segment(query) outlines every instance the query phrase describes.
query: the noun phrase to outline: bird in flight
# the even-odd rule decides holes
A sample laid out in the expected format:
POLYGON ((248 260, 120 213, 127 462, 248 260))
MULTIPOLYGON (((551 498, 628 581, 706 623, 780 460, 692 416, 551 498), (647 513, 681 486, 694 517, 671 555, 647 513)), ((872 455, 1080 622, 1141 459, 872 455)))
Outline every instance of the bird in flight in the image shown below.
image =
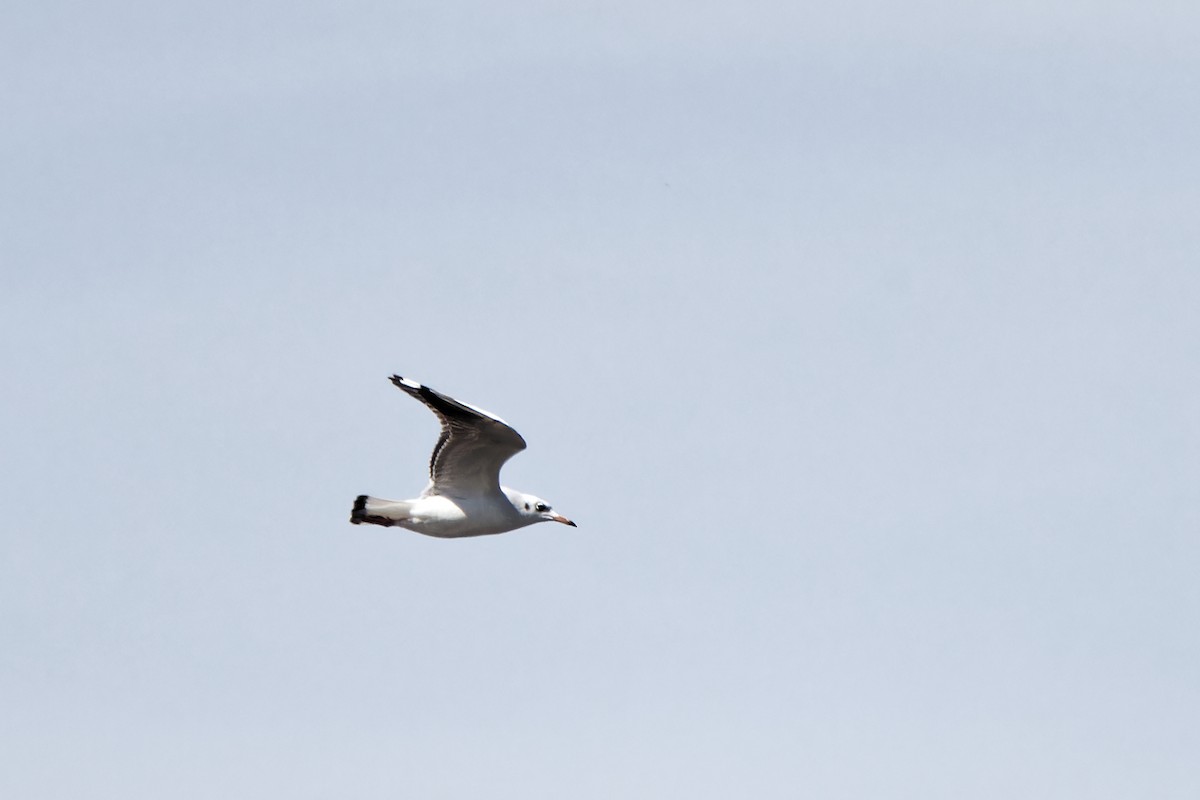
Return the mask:
POLYGON ((555 512, 544 499, 499 485, 499 471, 508 459, 527 447, 519 433, 498 417, 475 406, 458 401, 412 380, 393 375, 390 379, 394 385, 430 408, 441 422, 441 433, 430 459, 430 483, 417 499, 400 501, 386 500, 364 495, 356 497, 350 520, 354 524, 366 523, 384 526, 398 526, 433 537, 458 538, 501 533, 545 521, 553 521, 576 527, 574 522, 555 512))

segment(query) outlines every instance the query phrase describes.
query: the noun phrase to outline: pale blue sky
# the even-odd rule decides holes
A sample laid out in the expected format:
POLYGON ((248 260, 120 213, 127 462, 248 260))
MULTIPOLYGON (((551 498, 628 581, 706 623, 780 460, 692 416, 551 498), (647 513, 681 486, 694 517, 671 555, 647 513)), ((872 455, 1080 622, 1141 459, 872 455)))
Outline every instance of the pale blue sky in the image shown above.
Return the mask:
POLYGON ((0 443, 6 523, 0 533, 0 793, 6 797, 221 798, 1193 798, 1200 795, 1200 410, 1198 10, 1186 3, 929 3, 16 3, 0 32, 4 109, 0 182, 0 443), (420 490, 437 426, 429 413, 386 382, 397 371, 505 417, 531 445, 505 469, 507 484, 544 496, 577 522, 456 543, 346 522, 355 494, 406 497, 420 490))

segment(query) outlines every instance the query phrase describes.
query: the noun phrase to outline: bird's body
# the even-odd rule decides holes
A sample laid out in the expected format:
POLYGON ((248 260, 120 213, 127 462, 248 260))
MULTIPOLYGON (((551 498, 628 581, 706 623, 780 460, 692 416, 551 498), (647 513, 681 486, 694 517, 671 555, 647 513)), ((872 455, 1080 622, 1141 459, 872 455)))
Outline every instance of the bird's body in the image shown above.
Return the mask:
POLYGON ((537 497, 499 485, 499 472, 505 461, 526 447, 523 438, 503 420, 472 405, 460 402, 413 381, 393 375, 390 380, 399 388, 427 405, 441 420, 442 431, 430 460, 430 483, 419 497, 411 500, 393 501, 361 495, 355 501, 350 522, 397 526, 438 538, 457 538, 501 533, 544 521, 555 521, 574 527, 574 523, 551 510, 550 506, 537 497))

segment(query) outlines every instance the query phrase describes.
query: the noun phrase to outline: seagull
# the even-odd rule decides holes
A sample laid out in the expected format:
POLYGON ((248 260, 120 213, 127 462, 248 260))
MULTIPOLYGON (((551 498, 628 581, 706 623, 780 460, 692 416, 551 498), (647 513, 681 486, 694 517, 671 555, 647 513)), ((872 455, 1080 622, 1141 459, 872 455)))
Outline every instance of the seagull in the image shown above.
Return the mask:
POLYGON ((357 496, 349 522, 401 527, 426 535, 442 538, 458 538, 502 533, 544 521, 552 521, 575 527, 575 523, 555 511, 541 498, 499 485, 499 471, 508 459, 526 448, 526 443, 520 434, 500 418, 475 406, 454 399, 412 380, 394 374, 390 379, 394 385, 430 408, 441 422, 441 433, 430 459, 430 483, 417 499, 399 501, 386 500, 364 495, 357 496))

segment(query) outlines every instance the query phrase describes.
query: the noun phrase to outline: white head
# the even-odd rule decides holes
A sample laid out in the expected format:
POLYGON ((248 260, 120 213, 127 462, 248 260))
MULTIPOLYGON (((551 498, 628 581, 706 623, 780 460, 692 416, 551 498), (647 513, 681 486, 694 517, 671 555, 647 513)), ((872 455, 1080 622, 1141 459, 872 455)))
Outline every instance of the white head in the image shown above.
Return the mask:
POLYGON ((542 499, 533 495, 502 487, 502 490, 521 516, 527 519, 529 524, 545 521, 554 521, 573 527, 577 527, 574 522, 562 515, 555 512, 549 503, 542 499))

